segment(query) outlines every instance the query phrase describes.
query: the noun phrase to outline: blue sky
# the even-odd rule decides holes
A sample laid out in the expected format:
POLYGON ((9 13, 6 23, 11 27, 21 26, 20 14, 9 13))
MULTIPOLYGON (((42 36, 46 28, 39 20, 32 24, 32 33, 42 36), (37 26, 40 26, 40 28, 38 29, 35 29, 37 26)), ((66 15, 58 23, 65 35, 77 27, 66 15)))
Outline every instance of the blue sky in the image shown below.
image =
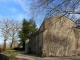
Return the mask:
MULTIPOLYGON (((30 8, 31 3, 33 3, 32 0, 0 0, 0 19, 5 18, 19 20, 17 21, 22 22, 22 19, 25 18, 28 20, 31 18, 31 14, 30 11, 31 13, 30 8)), ((44 15, 44 10, 42 14, 41 12, 42 11, 40 11, 41 15, 40 13, 38 17, 36 12, 36 17, 38 18, 35 18, 38 28, 39 27, 43 20, 46 13, 44 15)), ((61 3, 62 0, 58 1, 60 0, 55 0, 54 4, 55 3, 58 3, 56 5, 60 3, 61 3)), ((40 8, 38 11, 38 14, 39 12, 40 8)), ((37 0, 33 0, 35 1, 37 0)), ((78 8, 77 10, 79 10, 78 8)), ((38 5, 38 4, 37 3, 37 5, 38 5)), ((52 5, 51 4, 51 6, 52 6, 52 5)))
MULTIPOLYGON (((27 3, 25 3, 25 0, 24 1, 20 0, 0 0, 0 20, 4 18, 18 20, 16 21, 22 22, 23 18, 26 18, 28 21, 31 17, 29 9, 30 5, 29 6, 30 2, 29 0, 26 0, 27 3)), ((0 39, 0 43, 3 43, 3 39, 1 37, 0 39)))
MULTIPOLYGON (((32 15, 31 14, 30 12, 32 11, 30 11, 31 3, 34 3, 30 1, 33 1, 31 0, 0 0, 0 20, 3 18, 12 19, 16 20, 20 22, 22 22, 23 18, 26 18, 28 21, 30 19, 32 15)), ((41 13, 40 9, 42 8, 38 9, 38 13, 36 10, 37 13, 36 13, 35 17, 36 16, 35 20, 37 25, 37 27, 39 27, 44 19, 44 18, 46 14, 45 11, 46 13, 45 9, 43 12, 43 9, 41 13), (39 16, 37 14, 40 13, 39 16), (39 13, 39 11, 40 11, 40 12, 39 13)), ((56 5, 62 2, 60 1, 62 0, 58 1, 60 0, 55 0, 54 4, 55 3, 58 3, 56 5)), ((79 15, 76 15, 76 17, 79 17, 79 15)), ((1 43, 3 41, 1 40, 0 40, 1 43)), ((54 7, 52 5, 49 6, 54 7)), ((78 10, 80 9, 75 9, 78 10)), ((35 1, 37 0, 34 0, 35 1)), ((79 7, 80 7, 80 6, 79 5, 79 7)))
POLYGON ((17 20, 21 22, 23 18, 26 18, 28 20, 31 18, 29 10, 30 5, 29 4, 30 2, 27 0, 26 0, 28 4, 26 4, 25 1, 19 0, 0 0, 0 18, 4 18, 13 19, 17 20))
MULTIPOLYGON (((12 19, 16 20, 20 22, 22 22, 23 18, 26 18, 28 21, 31 17, 30 8, 31 0, 0 0, 0 20, 4 18, 8 19, 12 19)), ((41 23, 41 22, 43 19, 42 20, 40 19, 41 20, 37 19, 44 16, 41 16, 37 18, 36 21, 37 27, 39 27, 41 23)), ((3 39, 1 37, 0 39, 0 43, 3 43, 3 39)))
MULTIPOLYGON (((22 22, 23 18, 27 18, 25 19, 30 20, 31 17, 30 8, 32 2, 31 1, 33 0, 0 0, 0 19, 5 18, 19 20, 17 21, 22 22)), ((43 20, 43 16, 40 16, 36 19, 35 19, 37 26, 38 27, 39 27, 43 20), (41 17, 42 17, 42 19, 37 19, 41 17)))

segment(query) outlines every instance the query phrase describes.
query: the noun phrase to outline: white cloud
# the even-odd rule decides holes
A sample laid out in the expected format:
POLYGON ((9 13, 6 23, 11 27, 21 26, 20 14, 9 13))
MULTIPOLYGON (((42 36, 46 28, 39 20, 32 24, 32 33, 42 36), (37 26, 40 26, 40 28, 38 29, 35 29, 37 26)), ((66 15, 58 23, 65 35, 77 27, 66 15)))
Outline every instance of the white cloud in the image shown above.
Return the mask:
POLYGON ((25 15, 21 14, 19 15, 18 15, 17 19, 20 20, 24 18, 24 16, 25 15))
MULTIPOLYGON (((28 0, 0 0, 0 2, 6 3, 10 3, 13 2, 20 5, 24 11, 26 11, 28 14, 30 9, 30 3, 32 3, 28 0)), ((12 8, 14 12, 16 9, 12 8)))
POLYGON ((31 16, 29 16, 29 15, 25 13, 20 13, 22 14, 18 14, 16 19, 20 21, 21 23, 24 18, 28 20, 32 19, 31 18, 31 16))
POLYGON ((0 0, 0 2, 6 3, 14 1, 15 0, 0 0))
POLYGON ((18 10, 17 9, 13 7, 9 9, 12 13, 14 13, 18 10))
POLYGON ((7 18, 5 17, 1 15, 0 14, 0 19, 7 18))
POLYGON ((0 0, 0 2, 8 3, 7 2, 7 0, 0 0))
MULTIPOLYGON (((29 6, 30 2, 29 0, 0 0, 0 2, 7 3, 7 4, 13 2, 16 4, 20 5, 24 11, 25 12, 23 12, 18 15, 17 14, 17 19, 20 20, 21 20, 26 17, 28 16, 28 20, 31 16, 29 15, 31 15, 30 12, 30 4, 29 6)), ((8 10, 12 12, 13 13, 17 12, 18 10, 19 9, 14 7, 10 8, 10 6, 8 10)), ((0 17, 1 17, 1 16, 0 15, 0 17)))
POLYGON ((28 0, 16 0, 18 1, 14 1, 21 5, 22 9, 28 13, 30 13, 30 6, 31 2, 28 0))
POLYGON ((24 18, 27 16, 23 14, 19 14, 16 19, 20 21, 21 23, 23 19, 24 18))

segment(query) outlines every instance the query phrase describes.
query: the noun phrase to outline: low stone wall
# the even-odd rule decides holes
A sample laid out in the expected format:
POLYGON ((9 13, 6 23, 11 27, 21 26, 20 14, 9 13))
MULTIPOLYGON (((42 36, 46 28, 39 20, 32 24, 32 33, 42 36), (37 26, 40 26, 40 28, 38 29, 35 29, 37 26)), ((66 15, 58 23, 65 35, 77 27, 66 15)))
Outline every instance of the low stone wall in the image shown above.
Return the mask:
POLYGON ((2 54, 0 54, 0 60, 9 60, 9 59, 6 55, 2 54))

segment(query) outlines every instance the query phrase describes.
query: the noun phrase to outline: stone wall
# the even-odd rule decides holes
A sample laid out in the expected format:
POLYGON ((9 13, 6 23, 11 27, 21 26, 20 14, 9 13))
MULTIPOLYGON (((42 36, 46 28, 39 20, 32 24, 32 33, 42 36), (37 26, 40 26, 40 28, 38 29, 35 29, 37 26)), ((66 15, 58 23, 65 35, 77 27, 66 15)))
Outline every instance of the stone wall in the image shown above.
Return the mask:
POLYGON ((9 59, 6 55, 0 54, 0 60, 9 60, 9 59))
POLYGON ((31 48, 33 52, 35 50, 38 54, 42 54, 42 56, 70 56, 74 55, 74 51, 80 46, 80 40, 79 42, 80 37, 79 39, 80 34, 79 33, 78 34, 79 30, 76 30, 77 31, 76 33, 74 28, 75 26, 76 28, 76 24, 72 21, 66 17, 60 14, 61 15, 57 15, 57 16, 45 19, 40 28, 38 32, 38 34, 33 34, 30 44, 31 44, 31 48))
POLYGON ((45 24, 45 31, 43 33, 43 50, 42 48, 43 52, 43 56, 71 56, 75 53, 73 52, 76 48, 76 41, 77 43, 74 31, 75 23, 73 22, 69 19, 65 17, 60 17, 63 15, 58 15, 58 19, 56 16, 56 18, 52 18, 48 20, 46 20, 44 24, 45 24))

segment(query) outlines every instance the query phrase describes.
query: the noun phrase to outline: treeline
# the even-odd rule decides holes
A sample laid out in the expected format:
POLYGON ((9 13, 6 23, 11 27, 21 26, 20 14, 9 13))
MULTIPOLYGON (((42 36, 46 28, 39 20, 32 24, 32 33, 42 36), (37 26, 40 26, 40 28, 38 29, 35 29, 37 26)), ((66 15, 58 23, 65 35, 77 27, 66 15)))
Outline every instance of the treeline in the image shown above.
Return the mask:
POLYGON ((11 40, 11 42, 9 46, 10 46, 10 49, 13 49, 13 45, 15 41, 19 41, 21 46, 22 44, 24 49, 25 44, 24 46, 25 40, 29 39, 30 34, 36 31, 37 30, 35 21, 32 19, 29 20, 29 21, 25 19, 23 19, 22 23, 19 23, 19 21, 7 19, 3 19, 1 20, 0 21, 0 37, 3 38, 4 43, 3 44, 3 50, 6 50, 7 44, 6 42, 9 40, 11 40))

